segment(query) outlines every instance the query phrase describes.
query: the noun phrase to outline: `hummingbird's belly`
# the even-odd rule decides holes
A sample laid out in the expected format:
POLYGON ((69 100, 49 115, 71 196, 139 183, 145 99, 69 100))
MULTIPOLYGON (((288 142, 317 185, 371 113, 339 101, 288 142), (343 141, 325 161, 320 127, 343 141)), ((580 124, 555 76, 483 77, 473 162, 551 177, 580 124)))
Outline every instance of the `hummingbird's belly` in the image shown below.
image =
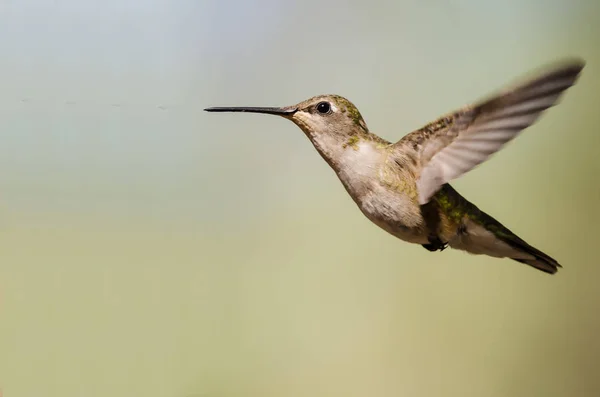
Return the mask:
POLYGON ((428 243, 426 228, 416 196, 416 187, 412 181, 412 175, 398 174, 399 170, 397 164, 388 165, 386 152, 376 148, 371 142, 361 142, 356 148, 345 150, 339 160, 336 171, 343 185, 366 217, 383 229, 393 235, 407 242, 423 244, 428 243))
POLYGON ((374 189, 362 197, 358 202, 359 207, 365 216, 379 227, 400 239, 411 243, 424 244, 428 244, 428 235, 423 217, 420 208, 413 198, 407 195, 397 191, 391 191, 381 186, 374 189))

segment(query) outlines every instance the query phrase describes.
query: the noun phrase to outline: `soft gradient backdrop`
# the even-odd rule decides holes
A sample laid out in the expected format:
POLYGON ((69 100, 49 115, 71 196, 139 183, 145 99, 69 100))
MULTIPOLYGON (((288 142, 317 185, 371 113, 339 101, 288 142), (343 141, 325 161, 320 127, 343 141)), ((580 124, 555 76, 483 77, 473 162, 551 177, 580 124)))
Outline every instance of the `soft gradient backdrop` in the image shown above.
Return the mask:
POLYGON ((600 3, 596 0, 502 0, 408 0, 396 2, 139 0, 5 0, 0 3, 0 384, 4 397, 113 397, 462 396, 600 396, 600 266, 598 259, 600 211, 600 3), (320 93, 339 93, 356 102, 372 131, 392 141, 448 111, 479 98, 566 55, 583 57, 589 62, 578 85, 569 91, 561 104, 489 162, 454 183, 465 196, 565 266, 553 277, 517 263, 456 252, 431 253, 393 238, 365 219, 334 175, 296 126, 280 118, 247 114, 207 114, 203 107, 223 105, 286 106, 320 93))

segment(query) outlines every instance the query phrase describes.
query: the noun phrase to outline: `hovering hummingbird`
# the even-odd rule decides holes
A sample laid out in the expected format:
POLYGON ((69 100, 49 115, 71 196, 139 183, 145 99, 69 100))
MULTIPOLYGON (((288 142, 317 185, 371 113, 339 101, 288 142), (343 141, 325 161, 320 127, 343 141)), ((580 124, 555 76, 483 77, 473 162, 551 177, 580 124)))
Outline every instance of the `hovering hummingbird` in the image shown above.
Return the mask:
POLYGON ((496 220, 460 195, 449 183, 482 163, 539 118, 542 112, 554 105, 564 91, 575 83, 585 63, 580 60, 569 60, 557 65, 538 77, 514 86, 487 99, 452 112, 406 135, 396 143, 392 143, 370 132, 358 109, 348 100, 338 95, 320 95, 288 107, 214 107, 203 110, 211 112, 249 112, 277 115, 293 121, 306 135, 323 158, 335 172, 345 188, 365 216, 382 229, 402 240, 421 245, 429 251, 443 251, 447 246, 473 254, 482 254, 500 258, 509 258, 551 274, 556 273, 560 264, 553 258, 530 245, 496 220))

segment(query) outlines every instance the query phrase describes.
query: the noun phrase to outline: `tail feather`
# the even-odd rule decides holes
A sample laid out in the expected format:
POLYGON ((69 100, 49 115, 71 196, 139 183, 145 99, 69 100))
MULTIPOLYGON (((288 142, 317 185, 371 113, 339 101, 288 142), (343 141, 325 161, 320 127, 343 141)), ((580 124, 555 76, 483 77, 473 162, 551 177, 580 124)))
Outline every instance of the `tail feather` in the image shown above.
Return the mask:
POLYGON ((512 236, 510 238, 502 239, 505 242, 518 250, 534 257, 534 259, 528 259, 510 258, 518 262, 526 264, 547 273, 552 274, 556 273, 559 267, 562 267, 555 259, 528 244, 523 240, 511 232, 512 236))
POLYGON ((521 263, 526 264, 535 268, 549 274, 554 274, 558 271, 558 267, 563 267, 559 263, 554 260, 550 261, 539 259, 531 260, 527 260, 511 258, 516 261, 521 263))
POLYGON ((549 274, 555 274, 561 266, 555 259, 527 243, 506 227, 492 217, 481 211, 479 214, 480 225, 493 234, 497 240, 501 241, 511 247, 514 251, 513 255, 507 255, 507 257, 521 263, 526 264, 549 274))
POLYGON ((435 197, 441 213, 446 219, 446 223, 457 225, 457 231, 451 227, 451 235, 448 242, 449 246, 455 249, 463 250, 472 254, 481 254, 501 258, 509 258, 528 265, 547 273, 552 274, 556 273, 559 267, 563 267, 555 259, 530 245, 498 221, 464 198, 448 184, 445 184, 435 197), (460 218, 457 224, 452 222, 452 217, 456 217, 456 213, 460 218))

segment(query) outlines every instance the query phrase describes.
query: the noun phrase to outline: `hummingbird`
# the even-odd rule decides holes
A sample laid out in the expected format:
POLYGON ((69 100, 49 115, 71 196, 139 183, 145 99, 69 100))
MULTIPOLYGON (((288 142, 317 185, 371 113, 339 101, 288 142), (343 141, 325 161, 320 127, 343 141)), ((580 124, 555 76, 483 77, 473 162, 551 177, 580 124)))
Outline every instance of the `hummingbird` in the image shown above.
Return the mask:
POLYGON ((358 109, 347 99, 338 95, 318 95, 292 106, 278 107, 214 107, 203 109, 209 112, 245 112, 275 115, 291 120, 301 129, 321 156, 334 171, 348 193, 364 215, 381 229, 406 242, 421 245, 429 251, 442 251, 448 247, 472 254, 511 259, 528 265, 549 274, 555 274, 561 265, 554 259, 526 242, 498 221, 459 194, 449 183, 484 162, 537 120, 544 111, 556 104, 563 93, 576 82, 585 64, 581 59, 568 59, 558 63, 536 77, 521 81, 484 99, 448 113, 392 143, 371 132, 358 109))

